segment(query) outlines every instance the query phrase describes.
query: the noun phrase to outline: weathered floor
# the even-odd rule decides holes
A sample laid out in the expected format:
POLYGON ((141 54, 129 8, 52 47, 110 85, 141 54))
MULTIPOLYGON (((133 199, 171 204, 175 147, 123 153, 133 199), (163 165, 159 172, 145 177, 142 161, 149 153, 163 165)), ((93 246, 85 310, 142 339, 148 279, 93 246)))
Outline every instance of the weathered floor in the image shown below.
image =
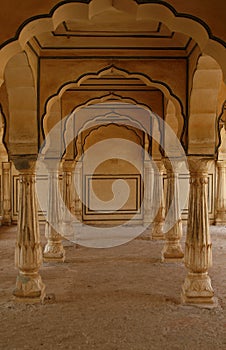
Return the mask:
POLYGON ((54 293, 56 300, 51 300, 43 305, 30 305, 15 303, 11 297, 15 282, 17 272, 14 267, 14 247, 16 227, 0 228, 0 350, 27 349, 50 349, 115 350, 146 350, 159 349, 220 350, 226 349, 226 228, 211 227, 213 246, 213 253, 214 265, 210 272, 214 289, 219 301, 219 307, 211 310, 185 306, 180 305, 180 293, 186 270, 182 263, 172 263, 164 264, 160 262, 160 254, 163 242, 146 241, 137 239, 124 246, 107 249, 98 249, 78 248, 65 241, 66 257, 65 264, 45 264, 41 269, 41 274, 46 285, 48 294, 54 293))

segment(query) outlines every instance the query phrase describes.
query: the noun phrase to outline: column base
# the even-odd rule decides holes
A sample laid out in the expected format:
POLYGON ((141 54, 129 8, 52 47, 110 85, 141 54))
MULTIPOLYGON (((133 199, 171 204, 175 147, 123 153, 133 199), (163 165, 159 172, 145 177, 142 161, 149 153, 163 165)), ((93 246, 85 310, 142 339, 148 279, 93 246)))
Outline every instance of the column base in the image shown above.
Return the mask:
POLYGON ((207 272, 205 273, 188 273, 188 274, 182 287, 182 295, 181 293, 182 302, 185 304, 203 307, 205 308, 210 307, 216 307, 217 305, 217 300, 218 299, 214 298, 214 293, 213 289, 211 285, 211 280, 207 272))
POLYGON ((145 223, 143 224, 144 228, 143 232, 137 237, 137 239, 149 241, 151 240, 151 226, 149 226, 145 227, 145 223))
POLYGON ((173 242, 167 241, 162 251, 162 261, 165 262, 179 262, 183 261, 184 257, 184 254, 181 246, 179 242, 173 242))
POLYGON ((43 257, 44 262, 64 262, 65 260, 65 251, 63 247, 62 242, 48 241, 48 242, 44 248, 43 257))
POLYGON ((16 301, 27 302, 35 303, 42 302, 44 302, 43 301, 45 297, 45 285, 42 281, 41 276, 37 273, 31 273, 33 274, 19 272, 16 282, 16 287, 13 292, 16 301))
POLYGON ((152 230, 151 237, 152 240, 165 240, 165 236, 163 232, 163 227, 164 223, 162 222, 154 222, 152 226, 152 230))
POLYGON ((10 226, 12 222, 11 217, 10 215, 6 216, 8 215, 4 215, 2 218, 2 225, 6 226, 10 226))
POLYGON ((222 226, 226 225, 226 213, 225 211, 223 212, 218 212, 216 213, 216 217, 214 223, 217 226, 222 226))

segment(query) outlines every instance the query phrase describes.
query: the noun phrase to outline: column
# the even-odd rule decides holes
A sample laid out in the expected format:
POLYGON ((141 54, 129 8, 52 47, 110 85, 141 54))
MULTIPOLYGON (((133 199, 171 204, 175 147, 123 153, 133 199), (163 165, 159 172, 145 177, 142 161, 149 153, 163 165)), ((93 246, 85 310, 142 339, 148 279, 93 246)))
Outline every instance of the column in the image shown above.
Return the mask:
POLYGON ((152 227, 152 239, 157 240, 161 240, 165 239, 164 232, 163 234, 163 229, 165 214, 164 200, 163 183, 163 178, 164 166, 162 161, 155 161, 156 168, 154 170, 154 186, 153 184, 152 208, 154 219, 152 227))
POLYGON ((226 161, 217 161, 218 176, 217 189, 216 204, 215 223, 217 225, 226 225, 226 161))
MULTIPOLYGON (((42 263, 42 247, 40 241, 37 207, 35 191, 34 163, 29 162, 26 167, 26 169, 16 168, 20 171, 19 179, 20 183, 19 194, 19 208, 18 223, 15 258, 16 267, 19 269, 16 283, 16 287, 13 293, 16 298, 23 301, 29 301, 34 302, 43 300, 45 296, 45 287, 39 274, 39 269, 42 263)), ((22 159, 22 166, 24 166, 26 160, 22 159)), ((20 165, 17 161, 17 166, 20 165)))
POLYGON ((172 261, 179 261, 183 260, 184 254, 181 247, 180 240, 182 236, 182 223, 180 211, 179 198, 179 187, 178 174, 181 163, 178 159, 165 159, 164 164, 167 171, 167 184, 166 207, 166 219, 165 226, 167 231, 165 235, 166 242, 162 252, 162 260, 171 262, 172 261))
POLYGON ((49 167, 48 186, 49 190, 48 193, 48 201, 47 218, 45 235, 47 239, 47 243, 44 249, 44 261, 49 262, 63 262, 65 259, 65 251, 63 247, 62 241, 62 237, 59 233, 61 229, 61 210, 59 182, 59 174, 58 170, 54 168, 54 160, 52 164, 49 160, 49 167))
POLYGON ((70 213, 72 202, 71 204, 72 190, 72 173, 74 162, 75 161, 64 161, 63 166, 63 207, 62 212, 63 216, 62 221, 63 219, 63 225, 64 223, 67 227, 69 223, 70 225, 71 217, 70 213))
POLYGON ((152 184, 153 178, 153 170, 152 166, 151 161, 144 161, 144 217, 143 222, 145 226, 147 226, 146 232, 149 236, 151 227, 150 226, 152 222, 153 218, 152 217, 152 198, 153 182, 152 184))
POLYGON ((11 223, 11 163, 9 162, 3 162, 2 165, 3 186, 3 216, 2 221, 3 225, 10 225, 11 223))
POLYGON ((212 245, 209 230, 208 205, 207 200, 208 170, 208 160, 202 159, 197 157, 191 158, 187 161, 189 162, 190 176, 190 185, 189 204, 188 221, 185 251, 185 265, 188 269, 188 274, 182 288, 182 301, 185 303, 200 305, 214 305, 215 301, 213 297, 214 293, 211 285, 211 281, 207 271, 212 264, 212 245))
POLYGON ((73 182, 72 186, 73 190, 73 213, 78 221, 80 222, 78 223, 82 223, 82 203, 81 199, 82 193, 82 162, 76 162, 74 170, 72 174, 73 182))

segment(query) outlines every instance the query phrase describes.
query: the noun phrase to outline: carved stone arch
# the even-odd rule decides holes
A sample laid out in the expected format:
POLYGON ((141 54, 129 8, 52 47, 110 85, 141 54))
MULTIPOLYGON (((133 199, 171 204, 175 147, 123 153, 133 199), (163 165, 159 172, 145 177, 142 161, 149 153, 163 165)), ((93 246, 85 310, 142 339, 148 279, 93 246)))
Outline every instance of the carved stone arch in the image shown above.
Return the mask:
POLYGON ((23 52, 14 56, 8 63, 5 70, 5 82, 8 96, 9 110, 9 124, 14 126, 8 129, 8 148, 10 155, 31 154, 37 154, 38 146, 37 99, 37 95, 33 73, 28 61, 27 55, 23 52))
POLYGON ((201 56, 198 61, 197 66, 193 79, 193 83, 190 100, 190 113, 188 123, 188 154, 194 154, 215 155, 216 136, 216 122, 218 103, 218 97, 222 79, 222 72, 217 62, 211 56, 201 56))
POLYGON ((115 125, 119 127, 122 127, 130 131, 135 134, 141 146, 144 146, 144 138, 141 138, 141 135, 137 133, 140 131, 143 133, 147 133, 147 130, 137 121, 133 119, 133 118, 126 115, 117 115, 117 113, 108 113, 91 119, 84 123, 82 127, 79 131, 78 135, 88 128, 89 132, 84 139, 84 143, 81 146, 81 155, 84 151, 84 149, 87 137, 91 134, 94 130, 104 126, 113 125, 115 125))
POLYGON ((4 80, 4 71, 8 61, 15 55, 23 51, 28 41, 34 36, 44 32, 53 31, 65 20, 76 19, 90 20, 105 12, 105 15, 111 14, 129 16, 135 20, 151 19, 160 21, 166 25, 170 30, 183 33, 194 39, 200 47, 202 52, 211 56, 220 64, 224 75, 224 79, 226 79, 226 71, 225 48, 221 40, 214 37, 206 24, 196 17, 190 18, 184 14, 179 13, 169 4, 157 1, 152 3, 138 4, 134 1, 122 0, 93 0, 88 4, 76 2, 64 3, 61 2, 53 8, 50 14, 45 14, 36 18, 28 19, 19 29, 15 38, 11 41, 6 43, 0 51, 0 85, 4 80))
MULTIPOLYGON (((106 75, 112 74, 113 75, 120 75, 126 78, 135 78, 141 80, 145 85, 156 88, 162 91, 165 97, 173 103, 175 107, 175 114, 178 120, 178 131, 177 136, 182 140, 183 136, 184 126, 184 117, 182 111, 182 107, 179 99, 175 96, 171 90, 167 85, 162 82, 154 81, 149 77, 143 74, 135 72, 129 72, 124 69, 111 65, 100 69, 102 70, 95 72, 88 72, 79 77, 75 82, 68 82, 63 85, 58 91, 55 95, 51 96, 47 101, 45 107, 45 112, 42 118, 43 133, 43 137, 48 133, 49 129, 47 125, 49 116, 51 116, 51 111, 53 106, 56 106, 63 95, 68 89, 79 88, 82 83, 91 78, 100 78, 106 75)), ((104 101, 104 97, 102 97, 103 101, 98 99, 99 103, 104 101)), ((112 95, 115 99, 116 94, 112 95)))
MULTIPOLYGON (((152 127, 153 119, 157 119, 159 134, 162 132, 161 126, 159 122, 159 118, 151 111, 150 107, 141 103, 129 97, 125 97, 114 93, 110 93, 106 95, 91 99, 80 105, 75 107, 69 115, 65 117, 64 128, 64 134, 63 136, 65 144, 69 144, 68 140, 74 137, 71 135, 72 131, 76 138, 75 144, 76 144, 75 154, 78 154, 77 145, 79 137, 84 128, 90 128, 94 122, 94 125, 99 123, 99 120, 106 123, 113 122, 128 125, 143 131, 146 139, 145 148, 149 154, 152 146, 151 142, 150 129, 152 127), (83 118, 83 112, 93 106, 96 110, 84 123, 83 118), (126 113, 125 109, 120 110, 123 107, 129 107, 130 112, 126 113), (138 108, 139 110, 139 121, 135 118, 138 108), (132 115, 130 115, 131 111, 131 106, 135 106, 132 115), (105 109, 105 113, 99 110, 100 107, 105 109), (75 119, 77 123, 75 127, 75 119)), ((66 158, 67 150, 64 155, 66 158)), ((72 147, 71 143, 69 147, 72 147)))
POLYGON ((138 79, 143 82, 147 86, 154 87, 158 89, 163 92, 164 96, 174 104, 175 108, 176 117, 178 118, 178 137, 182 139, 183 135, 184 117, 180 100, 171 90, 169 86, 161 81, 152 80, 152 78, 146 75, 142 74, 138 72, 129 72, 125 69, 119 68, 114 65, 106 67, 97 72, 93 72, 87 73, 77 80, 78 87, 87 80, 91 78, 100 78, 106 75, 112 74, 113 75, 120 75, 126 78, 133 78, 138 79))

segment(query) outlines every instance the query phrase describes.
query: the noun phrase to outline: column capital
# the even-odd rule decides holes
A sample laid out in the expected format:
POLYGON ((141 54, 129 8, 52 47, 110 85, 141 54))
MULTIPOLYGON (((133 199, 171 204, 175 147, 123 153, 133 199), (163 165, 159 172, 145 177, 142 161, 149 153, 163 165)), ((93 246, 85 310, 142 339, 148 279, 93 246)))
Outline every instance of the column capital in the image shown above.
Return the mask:
POLYGON ((76 162, 73 160, 63 160, 61 163, 61 167, 64 172, 72 172, 75 166, 76 162))
POLYGON ((182 165, 183 161, 183 159, 179 158, 174 158, 170 157, 172 158, 165 158, 163 159, 164 165, 167 171, 167 172, 174 173, 178 173, 182 165))
POLYGON ((163 173, 165 171, 165 167, 163 161, 164 160, 155 160, 154 163, 155 167, 154 165, 154 171, 156 171, 156 170, 161 173, 163 173))
POLYGON ((2 162, 3 171, 4 170, 10 170, 11 166, 11 162, 2 162))
POLYGON ((22 174, 23 173, 33 173, 35 170, 37 155, 31 155, 27 156, 11 156, 11 159, 14 164, 15 168, 22 174))
POLYGON ((218 160, 216 163, 218 168, 226 168, 226 160, 218 160))
POLYGON ((187 159, 189 167, 189 169, 192 176, 193 173, 198 174, 207 174, 208 172, 209 165, 212 160, 213 162, 213 159, 211 158, 198 157, 194 156, 191 156, 187 157, 187 159))

